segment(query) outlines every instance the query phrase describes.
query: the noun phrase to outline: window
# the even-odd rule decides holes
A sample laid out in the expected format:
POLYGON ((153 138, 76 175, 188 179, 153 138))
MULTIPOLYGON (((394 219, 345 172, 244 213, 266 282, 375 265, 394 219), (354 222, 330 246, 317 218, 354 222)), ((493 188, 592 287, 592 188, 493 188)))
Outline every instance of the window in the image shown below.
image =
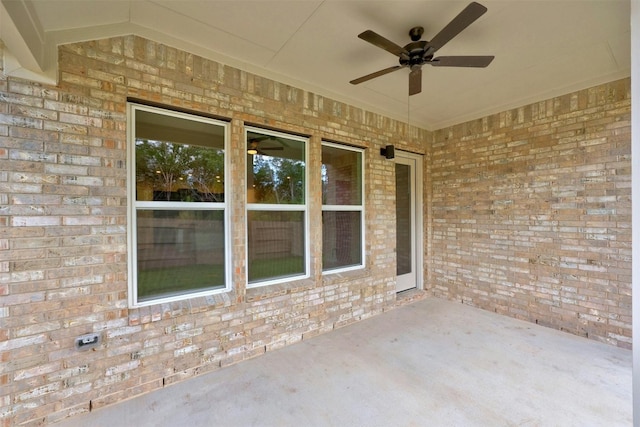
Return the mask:
POLYGON ((225 249, 228 239, 226 220, 225 181, 225 150, 228 124, 216 120, 134 104, 129 104, 129 226, 130 261, 129 265, 130 305, 139 306, 227 290, 230 282, 229 257, 225 249))
POLYGON ((247 266, 249 287, 256 287, 309 276, 309 269, 307 219, 307 199, 306 138, 253 128, 246 128, 247 157, 247 228, 248 246, 247 266))
POLYGON ((363 174, 363 150, 323 142, 322 149, 322 199, 323 245, 323 272, 340 271, 364 267, 364 239, 363 174))

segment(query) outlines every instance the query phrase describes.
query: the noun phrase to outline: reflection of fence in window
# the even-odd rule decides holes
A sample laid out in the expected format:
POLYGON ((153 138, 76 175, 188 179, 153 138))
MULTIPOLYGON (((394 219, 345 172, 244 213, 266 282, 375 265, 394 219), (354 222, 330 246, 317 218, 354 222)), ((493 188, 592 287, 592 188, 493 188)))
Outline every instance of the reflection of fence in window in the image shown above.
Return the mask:
POLYGON ((360 248, 361 234, 361 216, 360 212, 346 211, 323 211, 323 263, 325 269, 357 265, 361 263, 361 252, 360 248))
POLYGON ((350 213, 346 212, 336 212, 336 227, 339 238, 338 237, 336 248, 336 255, 339 265, 348 265, 352 264, 351 257, 352 259, 351 252, 351 228, 350 213))
POLYGON ((138 257, 138 267, 142 270, 146 270, 204 264, 224 264, 224 225, 222 221, 205 221, 193 219, 138 217, 137 223, 138 257))
POLYGON ((303 223, 296 221, 251 221, 249 231, 249 260, 255 260, 274 259, 285 258, 293 256, 298 257, 304 255, 303 223))
POLYGON ((247 128, 246 136, 247 148, 247 168, 246 172, 247 194, 247 249, 248 253, 247 266, 248 286, 262 286, 289 278, 302 277, 308 274, 308 242, 306 232, 307 203, 306 196, 306 147, 307 139, 277 132, 247 128))

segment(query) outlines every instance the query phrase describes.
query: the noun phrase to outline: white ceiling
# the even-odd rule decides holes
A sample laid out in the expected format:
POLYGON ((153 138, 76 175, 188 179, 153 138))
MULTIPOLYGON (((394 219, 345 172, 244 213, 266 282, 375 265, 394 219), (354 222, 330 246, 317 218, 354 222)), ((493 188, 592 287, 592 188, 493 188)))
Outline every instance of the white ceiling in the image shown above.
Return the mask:
MULTIPOLYGON (((358 33, 370 29, 402 46, 410 41, 408 32, 411 27, 424 26, 426 40, 434 36, 470 2, 454 0, 391 0, 369 1, 345 0, 233 0, 1 0, 5 15, 0 23, 7 29, 7 17, 18 27, 26 45, 37 58, 38 49, 53 51, 57 44, 128 34, 137 34, 255 73, 431 130, 447 126, 630 75, 630 0, 507 0, 479 0, 489 11, 438 51, 437 55, 495 55, 495 59, 487 69, 435 67, 423 67, 423 92, 412 97, 408 96, 408 69, 403 69, 356 86, 349 84, 350 80, 397 64, 397 57, 358 38, 358 33), (15 11, 17 4, 23 7, 22 20, 15 11), (22 26, 31 26, 31 36, 22 26)), ((21 45, 4 35, 8 49, 19 50, 21 45)))

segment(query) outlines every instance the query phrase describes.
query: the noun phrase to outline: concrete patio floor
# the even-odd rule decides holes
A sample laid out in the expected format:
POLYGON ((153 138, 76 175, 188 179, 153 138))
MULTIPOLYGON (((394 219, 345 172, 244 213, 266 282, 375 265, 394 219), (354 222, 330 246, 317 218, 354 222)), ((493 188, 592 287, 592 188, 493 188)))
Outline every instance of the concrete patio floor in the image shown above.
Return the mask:
POLYGON ((57 426, 117 427, 121 426, 398 426, 632 426, 632 352, 449 301, 429 298, 397 308, 386 313, 238 364, 61 422, 57 426))

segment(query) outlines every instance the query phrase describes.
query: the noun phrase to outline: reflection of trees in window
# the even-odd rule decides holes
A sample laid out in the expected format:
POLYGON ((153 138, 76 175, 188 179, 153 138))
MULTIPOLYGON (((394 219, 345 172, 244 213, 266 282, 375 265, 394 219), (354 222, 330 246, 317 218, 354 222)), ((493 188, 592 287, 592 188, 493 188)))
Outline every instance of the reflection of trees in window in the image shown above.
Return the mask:
POLYGON ((142 200, 196 202, 224 202, 224 154, 223 150, 152 140, 136 139, 136 178, 138 190, 137 199, 142 200))
POLYGON ((326 164, 322 164, 321 168, 321 172, 322 194, 322 203, 325 204, 327 203, 327 192, 329 184, 329 172, 328 168, 326 164))
POLYGON ((129 230, 131 241, 129 270, 130 294, 134 306, 143 305, 160 300, 182 298, 194 293, 223 291, 230 288, 230 270, 226 247, 229 237, 225 219, 227 207, 225 200, 225 147, 228 124, 217 120, 135 104, 128 104, 128 113, 132 119, 132 139, 128 140, 130 167, 135 175, 129 188, 131 221, 129 230))
POLYGON ((223 185, 224 179, 224 154, 223 150, 217 150, 198 148, 199 153, 193 161, 191 165, 191 183, 201 196, 201 201, 220 202, 224 201, 224 189, 223 185))
POLYGON ((256 199, 263 203, 284 204, 304 204, 304 184, 305 166, 303 161, 289 159, 262 155, 253 155, 253 183, 256 194, 256 199))
POLYGON ((260 286, 294 278, 301 278, 308 275, 308 237, 306 233, 307 218, 306 175, 305 153, 308 140, 281 133, 248 128, 245 135, 247 144, 247 168, 246 172, 247 194, 247 261, 248 287, 260 286))

